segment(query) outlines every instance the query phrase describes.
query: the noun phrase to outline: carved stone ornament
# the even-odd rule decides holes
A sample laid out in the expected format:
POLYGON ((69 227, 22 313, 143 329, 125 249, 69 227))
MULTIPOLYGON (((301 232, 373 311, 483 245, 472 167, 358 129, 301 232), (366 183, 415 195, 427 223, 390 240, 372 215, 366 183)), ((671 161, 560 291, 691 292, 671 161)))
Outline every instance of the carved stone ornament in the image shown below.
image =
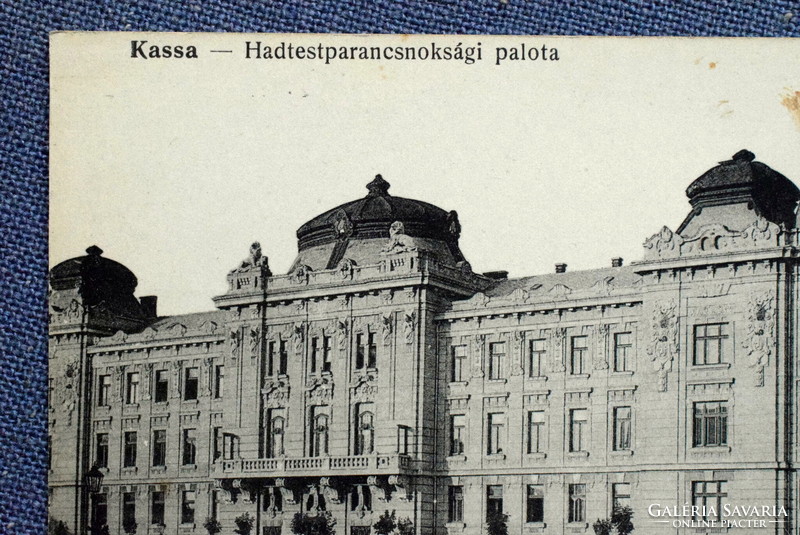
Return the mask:
POLYGON ((114 395, 115 399, 122 400, 123 396, 123 385, 125 373, 125 366, 119 366, 114 369, 114 395))
POLYGON ((390 227, 390 237, 388 242, 382 249, 382 254, 397 254, 409 252, 417 250, 417 246, 413 238, 405 234, 405 228, 403 223, 399 221, 394 221, 390 227))
POLYGON ((754 385, 758 387, 764 387, 764 368, 768 366, 775 347, 775 299, 771 291, 763 294, 751 294, 747 305, 746 332, 743 344, 748 356, 748 366, 754 369, 754 385))
POLYGON ((70 299, 68 303, 64 304, 63 299, 57 300, 58 293, 50 293, 50 313, 49 317, 51 323, 60 323, 67 324, 80 322, 83 316, 84 308, 82 304, 76 299, 70 299))
POLYGON ((566 370, 565 358, 566 346, 566 335, 567 333, 566 328, 560 327, 554 330, 553 335, 554 349, 552 359, 552 368, 554 372, 565 372, 566 370))
POLYGON ((514 376, 522 375, 524 372, 524 364, 526 349, 526 338, 525 331, 521 330, 513 331, 512 336, 514 343, 514 350, 512 354, 516 354, 517 357, 511 367, 511 375, 514 376))
POLYGON ((287 407, 289 402, 290 387, 287 381, 280 379, 267 379, 261 392, 265 407, 270 408, 276 408, 287 407))
POLYGON ((386 345, 390 344, 391 340, 391 336, 393 331, 393 322, 394 318, 392 313, 384 315, 382 314, 380 317, 380 323, 382 335, 383 344, 386 345))
POLYGON ((645 252, 644 255, 644 260, 653 260, 671 258, 677 258, 680 254, 680 247, 683 242, 683 237, 674 233, 667 227, 663 226, 661 230, 649 238, 644 243, 645 252))
POLYGON ((609 341, 610 326, 607 324, 599 324, 596 331, 597 333, 596 341, 597 345, 593 367, 596 370, 607 370, 609 366, 607 350, 609 341))
POLYGON ((348 318, 334 320, 335 324, 334 327, 336 337, 337 345, 340 350, 345 350, 347 346, 347 343, 349 331, 349 322, 348 318))
POLYGON ((333 224, 332 222, 335 235, 336 235, 337 239, 341 239, 348 238, 352 233, 355 227, 344 210, 340 209, 334 214, 333 224))
POLYGON ((462 229, 459 220, 457 212, 453 210, 448 213, 447 221, 448 231, 453 240, 458 240, 462 229))
POLYGON ((76 358, 72 360, 64 362, 61 372, 54 377, 53 392, 53 399, 51 401, 54 410, 56 409, 66 418, 66 426, 70 427, 73 423, 73 418, 76 407, 79 383, 80 372, 79 367, 79 360, 76 358))
POLYGON ((241 331, 238 329, 231 329, 229 332, 229 349, 231 358, 235 360, 237 358, 241 344, 241 331))
POLYGON ((203 384, 201 390, 201 395, 205 397, 212 394, 214 363, 214 358, 208 357, 203 359, 203 384))
POLYGON ((292 275, 292 280, 297 284, 308 284, 309 280, 310 274, 312 270, 309 266, 305 265, 298 265, 295 269, 292 275))
POLYGON ((346 310, 348 307, 350 300, 350 296, 346 295, 341 295, 336 298, 336 305, 338 309, 342 310, 346 310))
POLYGON ((142 384, 145 386, 142 390, 142 400, 146 401, 150 400, 151 396, 151 389, 148 387, 151 383, 151 379, 154 367, 154 362, 146 362, 143 367, 143 371, 142 384))
POLYGON ((416 311, 412 311, 409 313, 403 313, 403 330, 405 342, 407 344, 412 344, 414 340, 414 335, 416 327, 416 311))
POLYGON ((473 340, 473 356, 472 377, 484 377, 484 373, 482 363, 486 340, 486 334, 476 334, 473 340))
POLYGON ((291 337, 293 342, 295 353, 299 355, 302 353, 305 337, 305 324, 301 322, 295 323, 292 327, 291 337))
POLYGON ((320 404, 326 404, 332 401, 334 384, 329 376, 315 376, 310 378, 306 386, 306 397, 312 402, 320 404))
POLYGON ((659 383, 658 388, 660 392, 665 392, 667 388, 667 377, 672 368, 673 360, 678 356, 678 319, 676 313, 676 303, 672 300, 654 303, 652 311, 649 338, 646 350, 652 362, 654 371, 658 374, 659 383))
POLYGON ((245 272, 255 268, 261 268, 262 266, 266 266, 267 258, 262 255, 262 249, 259 242, 253 242, 250 247, 248 256, 235 268, 230 273, 236 273, 245 272))
POLYGON ((410 480, 407 476, 401 475, 390 475, 388 478, 389 485, 393 486, 396 493, 401 501, 408 501, 412 499, 412 493, 410 480))
POLYGON ((344 258, 339 264, 338 270, 340 275, 343 280, 349 280, 353 278, 354 270, 356 263, 354 260, 348 258, 344 258))
POLYGON ((249 342, 250 356, 255 359, 258 355, 261 341, 261 332, 260 327, 256 326, 251 326, 249 329, 249 342))
POLYGON ((377 381, 377 377, 371 373, 359 376, 356 383, 352 388, 352 399, 356 402, 372 402, 376 399, 378 390, 377 381))
POLYGON ((181 398, 180 380, 183 367, 183 361, 179 360, 174 360, 170 364, 172 371, 173 376, 172 387, 172 398, 181 398))

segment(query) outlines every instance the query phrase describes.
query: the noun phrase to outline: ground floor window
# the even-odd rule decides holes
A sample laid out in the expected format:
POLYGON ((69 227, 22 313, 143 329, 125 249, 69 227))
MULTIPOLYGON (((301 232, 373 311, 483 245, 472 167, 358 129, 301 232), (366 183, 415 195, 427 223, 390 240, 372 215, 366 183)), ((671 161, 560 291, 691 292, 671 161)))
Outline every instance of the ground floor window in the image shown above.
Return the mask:
POLYGON ((586 484, 569 484, 568 522, 572 523, 577 522, 586 522, 586 484))
POLYGON ((539 523, 544 522, 544 490, 542 485, 527 485, 526 516, 526 522, 531 523, 539 523))
POLYGON ((503 514, 503 485, 489 485, 487 488, 487 519, 491 518, 495 514, 503 514))
POLYGON ((448 522, 463 522, 463 512, 464 508, 463 491, 463 486, 450 486, 448 492, 448 522))

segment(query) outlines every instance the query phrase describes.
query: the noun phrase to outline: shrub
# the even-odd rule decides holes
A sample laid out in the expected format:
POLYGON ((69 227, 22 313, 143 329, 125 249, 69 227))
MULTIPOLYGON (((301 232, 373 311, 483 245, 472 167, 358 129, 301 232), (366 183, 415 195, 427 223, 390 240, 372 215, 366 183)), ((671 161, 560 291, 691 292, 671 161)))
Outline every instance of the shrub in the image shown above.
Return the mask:
POLYGON ((222 530, 222 526, 220 522, 210 517, 207 517, 203 524, 204 529, 205 528, 209 535, 214 535, 219 534, 222 530))
POLYGON ((508 535, 508 532, 506 522, 506 514, 494 511, 489 514, 487 521, 488 535, 508 535))
POLYGON ((291 522, 291 530, 296 535, 334 535, 336 521, 328 511, 316 515, 312 515, 300 513, 295 514, 291 522))
POLYGON ((397 521, 397 529, 398 535, 413 535, 415 531, 414 530, 414 525, 410 518, 405 517, 397 521))
POLYGON ((391 515, 387 509, 379 518, 377 522, 373 526, 374 531, 379 535, 388 535, 391 533, 397 528, 397 524, 395 516, 395 511, 391 511, 391 515))
POLYGON ((245 513, 235 518, 234 522, 238 528, 233 531, 239 535, 248 535, 251 533, 255 520, 249 513, 245 513))

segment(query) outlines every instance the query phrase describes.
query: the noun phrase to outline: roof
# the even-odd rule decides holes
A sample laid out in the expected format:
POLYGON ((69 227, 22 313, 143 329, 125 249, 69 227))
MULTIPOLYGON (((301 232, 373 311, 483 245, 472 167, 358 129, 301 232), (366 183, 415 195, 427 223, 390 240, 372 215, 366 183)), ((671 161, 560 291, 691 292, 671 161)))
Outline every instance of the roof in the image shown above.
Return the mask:
POLYGON ((136 277, 130 270, 120 263, 102 256, 103 250, 94 245, 86 249, 87 255, 73 258, 57 264, 50 272, 51 283, 54 289, 61 289, 65 287, 73 287, 77 278, 87 287, 112 286, 125 293, 133 293, 138 283, 136 277))

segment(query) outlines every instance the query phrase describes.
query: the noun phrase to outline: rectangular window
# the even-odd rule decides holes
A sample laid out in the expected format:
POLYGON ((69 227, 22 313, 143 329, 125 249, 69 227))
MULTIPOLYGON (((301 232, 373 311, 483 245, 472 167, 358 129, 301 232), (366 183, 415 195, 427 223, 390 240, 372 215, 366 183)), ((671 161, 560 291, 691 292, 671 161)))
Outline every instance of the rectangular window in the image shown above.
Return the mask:
POLYGON ((712 365, 727 362, 728 342, 729 337, 728 332, 728 324, 724 323, 713 324, 695 325, 694 330, 694 365, 712 365))
POLYGON ((612 487, 612 508, 617 509, 625 507, 630 507, 631 497, 631 487, 630 483, 615 483, 612 487))
POLYGON ((157 403, 168 401, 169 375, 167 370, 157 370, 155 377, 155 389, 154 396, 157 403))
POLYGON ((544 487, 541 485, 528 485, 527 488, 526 513, 526 522, 531 523, 540 523, 544 522, 544 487))
POLYGON ((266 375, 270 377, 277 375, 286 375, 287 371, 288 357, 286 341, 282 340, 278 340, 274 341, 270 341, 268 345, 268 353, 266 375))
POLYGON ((450 420, 450 446, 449 455, 463 455, 465 450, 466 428, 466 415, 451 415, 450 420))
POLYGON ((460 382, 465 380, 466 372, 467 346, 463 345, 460 345, 451 347, 451 382, 460 382))
POLYGON ((357 370, 365 367, 371 369, 375 369, 377 364, 377 347, 375 341, 375 337, 374 333, 360 333, 356 335, 356 354, 355 367, 357 370))
POLYGON ((448 522, 463 522, 464 509, 463 486, 450 486, 448 490, 448 522))
POLYGON ((183 436, 182 463, 184 465, 192 465, 196 464, 196 452, 197 448, 196 441, 196 429, 183 429, 183 436))
POLYGON ((233 459, 236 451, 237 445, 236 438, 233 434, 223 433, 223 457, 225 460, 229 460, 233 459))
POLYGON ((332 347, 332 340, 330 336, 322 336, 321 361, 321 371, 327 373, 331 372, 332 363, 331 359, 332 347))
POLYGON ((268 413, 267 448, 267 457, 273 458, 284 455, 285 420, 283 408, 277 408, 275 409, 269 409, 268 413))
POLYGON ((139 373, 137 372, 127 373, 126 386, 126 404, 134 404, 138 403, 139 397, 139 373))
POLYGON ((530 341, 529 352, 529 365, 528 369, 529 377, 544 377, 544 367, 546 359, 546 340, 542 339, 535 339, 530 341))
POLYGON ((184 400, 196 400, 198 397, 198 385, 199 371, 197 367, 193 367, 185 369, 184 396, 184 400))
POLYGON ((110 406, 111 381, 111 375, 100 375, 98 378, 98 406, 110 406))
POLYGON ((488 431, 487 436, 488 438, 487 453, 491 455, 494 454, 502 454, 504 451, 504 431, 505 415, 502 413, 490 413, 488 416, 488 431))
POLYGON ((632 338, 630 332, 625 332, 623 333, 616 333, 614 336, 614 371, 618 372, 631 371, 632 369, 632 338))
POLYGON ((331 361, 332 342, 330 336, 320 336, 312 338, 311 343, 311 373, 324 372, 330 373, 332 364, 331 361))
POLYGON ((491 343, 489 347, 490 356, 489 367, 489 379, 500 379, 504 377, 504 372, 506 352, 506 346, 505 342, 498 342, 494 343, 491 343))
POLYGON ((373 369, 377 368, 377 347, 374 333, 368 333, 367 338, 367 366, 369 369, 373 369))
POLYGON ((152 466, 166 466, 166 430, 153 430, 153 449, 152 466))
POLYGON ((401 455, 408 455, 410 451, 411 435, 411 428, 407 426, 399 425, 397 429, 398 430, 397 443, 397 453, 401 455))
POLYGON ((727 427, 728 414, 727 403, 722 401, 716 401, 712 402, 704 402, 694 403, 694 420, 693 447, 704 447, 725 446, 728 444, 727 427))
POLYGON ((193 524, 195 520, 195 491, 189 490, 184 490, 181 495, 181 524, 193 524))
POLYGON ((540 453, 544 451, 545 443, 544 424, 545 426, 545 415, 544 411, 528 411, 528 421, 527 454, 540 453))
POLYGON ((503 485, 489 485, 487 488, 487 520, 495 514, 503 515, 503 485))
POLYGON ((569 491, 568 516, 568 522, 573 523, 586 521, 586 484, 569 484, 569 491))
POLYGON ((107 511, 108 513, 107 500, 107 493, 98 493, 91 496, 92 503, 91 520, 92 526, 102 526, 107 525, 108 520, 107 511))
POLYGON ((123 467, 136 467, 137 449, 137 432, 134 431, 124 432, 124 444, 123 467))
POLYGON ((356 407, 356 421, 355 444, 354 450, 356 455, 366 455, 374 452, 375 418, 375 413, 373 403, 359 403, 356 407))
POLYGON ((727 481, 694 481, 692 484, 692 505, 697 508, 698 515, 693 518, 696 520, 713 520, 718 518, 723 505, 723 499, 727 497, 726 488, 727 481))
POLYGON ((212 433, 212 462, 215 462, 222 457, 222 450, 223 446, 222 441, 222 427, 214 427, 212 433))
POLYGON ((316 373, 321 359, 321 346, 319 337, 313 337, 311 340, 311 347, 309 369, 309 373, 316 373))
POLYGON ((570 373, 573 375, 580 375, 588 373, 587 363, 588 343, 588 336, 573 336, 571 339, 571 344, 570 373))
POLYGON ((632 414, 631 407, 615 407, 613 413, 614 426, 613 447, 613 451, 625 451, 631 449, 632 439, 632 414))
POLYGON ((224 380, 225 374, 223 365, 216 365, 215 368, 215 388, 214 392, 215 398, 222 398, 224 394, 224 380))
POLYGON ((124 492, 122 495, 122 520, 123 532, 126 528, 133 527, 136 523, 136 501, 135 492, 124 492))
POLYGON ((96 447, 95 464, 101 468, 108 468, 109 444, 109 435, 106 433, 101 433, 96 435, 96 447))
POLYGON ((329 438, 329 424, 328 407, 324 406, 313 406, 311 410, 310 434, 311 438, 310 451, 310 457, 316 457, 323 456, 328 454, 329 438))
POLYGON ((151 523, 156 525, 160 524, 164 525, 165 501, 165 493, 161 491, 156 491, 151 493, 151 523))
POLYGON ((569 413, 570 418, 569 437, 569 452, 580 452, 587 451, 588 443, 588 409, 572 409, 569 413))

